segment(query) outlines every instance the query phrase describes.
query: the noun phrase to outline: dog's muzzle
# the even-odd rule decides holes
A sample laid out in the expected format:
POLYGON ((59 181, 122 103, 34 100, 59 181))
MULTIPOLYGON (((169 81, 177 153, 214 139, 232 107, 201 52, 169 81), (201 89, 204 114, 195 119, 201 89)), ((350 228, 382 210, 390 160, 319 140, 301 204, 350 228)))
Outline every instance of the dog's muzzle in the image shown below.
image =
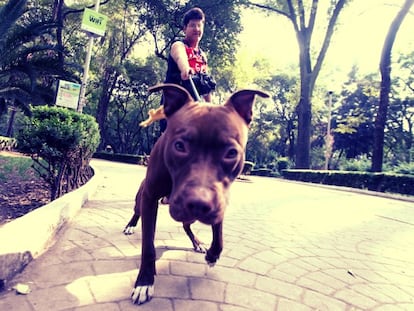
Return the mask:
POLYGON ((209 225, 215 224, 221 221, 223 216, 223 209, 220 204, 215 191, 206 187, 191 186, 182 191, 179 195, 170 202, 170 213, 173 219, 182 222, 188 222, 196 220, 209 225))

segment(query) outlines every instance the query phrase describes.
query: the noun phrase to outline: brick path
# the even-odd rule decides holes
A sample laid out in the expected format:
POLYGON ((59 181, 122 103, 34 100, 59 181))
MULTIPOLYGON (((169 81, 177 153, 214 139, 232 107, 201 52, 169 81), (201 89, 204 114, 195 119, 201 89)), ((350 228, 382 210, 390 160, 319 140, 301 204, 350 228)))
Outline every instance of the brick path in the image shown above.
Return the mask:
MULTIPOLYGON (((131 216, 135 192, 145 172, 143 167, 93 160, 102 177, 102 182, 92 200, 87 203, 72 223, 60 235, 59 241, 46 253, 32 263, 12 281, 28 284, 32 291, 27 295, 17 295, 12 291, 0 294, 0 310, 38 311, 59 310, 93 311, 146 310, 178 311, 317 310, 414 310, 414 203, 389 199, 266 178, 252 177, 249 182, 237 182, 233 185, 231 205, 227 211, 224 224, 224 249, 222 257, 214 268, 210 268, 204 263, 203 255, 194 252, 179 223, 174 222, 169 216, 167 207, 160 206, 156 235, 157 269, 155 296, 151 302, 141 306, 132 305, 129 298, 137 274, 140 250, 140 232, 128 237, 122 234, 122 230, 131 216)), ((196 223, 193 230, 208 244, 211 239, 210 227, 196 223)))

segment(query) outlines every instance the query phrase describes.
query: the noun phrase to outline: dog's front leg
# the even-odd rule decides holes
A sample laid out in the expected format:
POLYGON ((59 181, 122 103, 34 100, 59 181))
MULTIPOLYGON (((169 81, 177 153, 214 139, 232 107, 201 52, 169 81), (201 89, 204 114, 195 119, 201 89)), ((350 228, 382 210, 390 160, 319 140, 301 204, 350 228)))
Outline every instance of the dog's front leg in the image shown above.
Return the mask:
POLYGON ((202 243, 194 234, 192 231, 191 227, 191 223, 185 223, 184 222, 183 227, 187 235, 190 239, 193 245, 194 250, 197 252, 202 253, 206 253, 207 251, 207 250, 202 243))
POLYGON ((156 254, 154 244, 154 240, 158 205, 156 199, 150 204, 146 203, 152 200, 144 200, 143 198, 141 208, 142 241, 141 262, 139 274, 135 283, 135 288, 131 296, 133 304, 142 304, 152 299, 154 289, 154 276, 156 273, 155 264, 156 254))
POLYGON ((222 228, 223 224, 221 221, 220 223, 213 225, 212 226, 213 239, 212 242, 211 246, 207 252, 205 258, 207 262, 210 266, 214 266, 216 262, 219 258, 223 248, 223 243, 222 228))

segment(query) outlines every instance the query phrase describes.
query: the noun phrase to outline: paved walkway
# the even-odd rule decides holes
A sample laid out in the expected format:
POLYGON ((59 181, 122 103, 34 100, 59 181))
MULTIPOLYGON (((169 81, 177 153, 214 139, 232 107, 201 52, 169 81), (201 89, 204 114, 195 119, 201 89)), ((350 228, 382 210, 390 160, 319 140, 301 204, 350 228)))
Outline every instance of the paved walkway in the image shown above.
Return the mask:
MULTIPOLYGON (((146 171, 143 167, 93 160, 103 177, 97 193, 84 207, 72 223, 60 235, 59 241, 46 253, 34 261, 12 281, 30 285, 32 291, 27 295, 17 295, 13 292, 0 293, 0 310, 16 311, 99 310, 109 311, 130 310, 191 311, 309 310, 414 310, 414 203, 328 189, 267 178, 252 177, 250 182, 237 182, 233 185, 232 203, 226 213, 224 228, 224 249, 222 257, 214 268, 210 268, 204 263, 203 255, 194 252, 180 225, 169 218, 167 206, 160 206, 156 238, 158 274, 156 278, 154 300, 142 306, 132 305, 129 298, 137 273, 140 250, 140 233, 127 237, 121 232, 131 215, 135 192, 146 171)), ((209 243, 211 239, 209 226, 195 224, 194 229, 202 240, 209 243)))

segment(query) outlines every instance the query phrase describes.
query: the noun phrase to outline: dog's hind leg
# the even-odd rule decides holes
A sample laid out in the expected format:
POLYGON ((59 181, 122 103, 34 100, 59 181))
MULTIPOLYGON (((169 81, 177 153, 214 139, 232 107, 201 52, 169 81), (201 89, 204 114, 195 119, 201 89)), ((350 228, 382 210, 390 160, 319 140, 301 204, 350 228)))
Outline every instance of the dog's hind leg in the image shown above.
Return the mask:
POLYGON ((134 234, 135 230, 135 228, 140 217, 140 214, 136 212, 135 211, 132 217, 124 229, 123 232, 125 235, 129 235, 134 234))
POLYGON ((123 232, 125 235, 130 235, 134 233, 136 227, 140 217, 140 210, 139 206, 138 201, 139 200, 138 195, 140 193, 138 190, 135 201, 134 213, 132 217, 124 229, 123 232))
POLYGON ((187 235, 190 239, 193 245, 194 250, 197 252, 202 253, 206 253, 207 249, 203 246, 201 241, 195 236, 190 227, 192 223, 183 223, 183 228, 187 235))

